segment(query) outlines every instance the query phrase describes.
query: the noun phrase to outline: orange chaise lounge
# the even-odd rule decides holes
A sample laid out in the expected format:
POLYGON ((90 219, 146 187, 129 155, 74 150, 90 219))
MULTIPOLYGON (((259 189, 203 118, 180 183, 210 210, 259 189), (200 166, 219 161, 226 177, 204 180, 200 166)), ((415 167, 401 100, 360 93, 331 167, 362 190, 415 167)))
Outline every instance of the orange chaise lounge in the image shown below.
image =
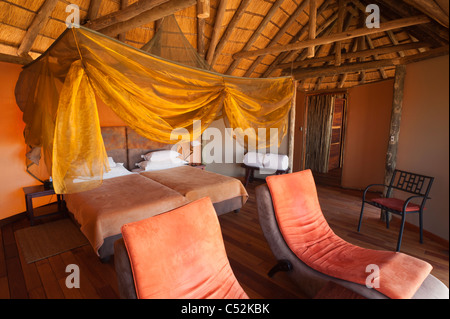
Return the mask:
POLYGON ((273 275, 277 269, 285 270, 302 291, 312 298, 331 281, 353 291, 363 297, 372 299, 389 298, 393 299, 426 298, 449 298, 449 289, 430 273, 433 267, 426 262, 399 252, 385 251, 367 249, 350 244, 339 237, 332 231, 322 213, 313 176, 310 169, 292 174, 266 177, 267 184, 256 187, 256 195, 259 219, 263 232, 274 255, 280 263, 268 274, 273 275), (374 281, 365 282, 374 269, 374 264, 378 269, 379 276, 374 281))
POLYGON ((210 199, 206 197, 171 211, 137 222, 126 224, 122 227, 123 238, 115 242, 115 264, 121 298, 133 299, 247 299, 248 297, 236 279, 230 265, 226 254, 219 222, 215 211, 210 199))

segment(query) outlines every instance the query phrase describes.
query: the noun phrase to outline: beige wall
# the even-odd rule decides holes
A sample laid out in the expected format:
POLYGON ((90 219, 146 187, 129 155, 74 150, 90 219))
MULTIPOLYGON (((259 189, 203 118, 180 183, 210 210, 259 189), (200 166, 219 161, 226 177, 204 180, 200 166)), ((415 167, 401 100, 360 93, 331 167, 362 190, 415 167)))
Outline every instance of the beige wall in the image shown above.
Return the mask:
POLYGON ((389 135, 390 120, 393 98, 393 79, 381 82, 355 87, 349 90, 348 96, 347 119, 347 128, 344 145, 344 156, 342 174, 342 186, 345 188, 358 189, 364 189, 367 185, 375 183, 384 183, 385 164, 389 135))
MULTIPOLYGON (((434 234, 447 240, 449 239, 449 57, 445 56, 408 65, 405 83, 403 108, 397 161, 397 168, 411 171, 436 177, 430 195, 431 199, 427 204, 424 216, 424 228, 434 234)), ((416 215, 411 215, 406 221, 418 225, 418 219, 416 215)))

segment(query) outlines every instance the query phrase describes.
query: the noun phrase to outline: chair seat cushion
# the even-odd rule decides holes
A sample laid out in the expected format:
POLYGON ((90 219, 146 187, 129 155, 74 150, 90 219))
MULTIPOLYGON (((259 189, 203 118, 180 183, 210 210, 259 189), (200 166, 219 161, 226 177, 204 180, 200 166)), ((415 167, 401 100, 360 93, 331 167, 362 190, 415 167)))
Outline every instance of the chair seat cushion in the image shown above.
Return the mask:
MULTIPOLYGON (((372 200, 372 201, 390 209, 400 212, 402 212, 405 201, 395 198, 376 198, 372 200)), ((420 206, 416 204, 410 202, 404 211, 409 212, 418 211, 420 210, 420 206)))
POLYGON ((141 299, 201 299, 205 298, 222 299, 239 299, 248 297, 236 279, 229 263, 226 253, 218 220, 217 215, 209 198, 204 198, 169 212, 140 221, 124 225, 122 229, 123 238, 129 256, 135 284, 137 297, 141 299))
POLYGON ((379 286, 374 283, 373 288, 390 298, 401 299, 411 298, 431 271, 431 265, 421 260, 402 253, 367 249, 350 244, 336 235, 329 226, 321 210, 313 177, 310 170, 291 174, 266 177, 267 182, 272 198, 277 222, 284 239, 291 250, 298 258, 310 267, 329 276, 363 285, 366 285, 366 280, 371 274, 373 265, 379 269, 379 275, 375 278, 379 280, 379 286))

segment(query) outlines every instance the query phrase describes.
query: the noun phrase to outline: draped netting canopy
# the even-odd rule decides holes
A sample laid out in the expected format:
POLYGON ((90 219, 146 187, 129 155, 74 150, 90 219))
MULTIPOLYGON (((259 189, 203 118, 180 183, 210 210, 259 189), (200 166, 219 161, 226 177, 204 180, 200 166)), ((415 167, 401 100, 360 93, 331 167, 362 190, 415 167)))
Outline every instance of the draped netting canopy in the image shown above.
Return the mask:
POLYGON ((246 138, 265 148, 275 143, 280 144, 287 131, 290 111, 294 94, 294 83, 291 77, 264 79, 242 78, 228 76, 166 60, 130 46, 86 28, 68 28, 43 55, 23 68, 16 86, 16 101, 23 113, 25 142, 31 149, 27 155, 29 160, 37 164, 42 156, 48 173, 52 176, 55 192, 61 194, 77 192, 95 188, 101 184, 103 173, 110 170, 102 137, 96 102, 96 98, 100 99, 114 111, 129 127, 148 139, 168 144, 197 139, 214 120, 221 116, 228 127, 233 128, 237 135, 246 133, 246 138), (265 136, 258 135, 258 128, 278 128, 278 136, 271 136, 267 142, 265 136), (201 121, 201 126, 193 125, 194 121, 201 121), (42 148, 41 154, 35 151, 42 148))

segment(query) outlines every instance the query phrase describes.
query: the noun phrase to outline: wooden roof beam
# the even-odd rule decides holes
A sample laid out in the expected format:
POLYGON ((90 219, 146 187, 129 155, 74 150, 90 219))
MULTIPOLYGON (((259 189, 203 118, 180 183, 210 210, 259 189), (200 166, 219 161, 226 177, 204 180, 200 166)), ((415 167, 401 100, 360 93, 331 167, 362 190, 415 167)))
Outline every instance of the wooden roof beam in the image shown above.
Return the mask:
POLYGON ((46 0, 42 5, 34 18, 25 35, 20 46, 17 51, 17 55, 22 56, 26 56, 30 50, 40 31, 44 26, 59 0, 46 0))
POLYGON ((296 80, 302 80, 324 76, 331 76, 338 75, 344 73, 348 73, 359 72, 368 70, 373 69, 378 69, 384 67, 390 67, 402 64, 401 58, 397 58, 393 59, 387 59, 375 61, 362 62, 343 64, 340 66, 327 66, 323 67, 307 68, 296 71, 293 75, 296 80))
POLYGON ((88 10, 88 12, 86 18, 88 20, 93 20, 97 18, 99 13, 100 7, 102 0, 91 0, 90 3, 88 10))
POLYGON ((225 12, 227 5, 227 0, 220 0, 220 2, 219 6, 216 11, 215 21, 211 39, 206 59, 209 65, 211 65, 212 59, 213 59, 217 44, 218 44, 220 31, 221 31, 224 18, 225 12))
MULTIPOLYGON (((272 38, 268 45, 269 46, 277 44, 281 37, 285 34, 287 30, 297 18, 304 10, 308 2, 309 1, 303 1, 291 15, 290 15, 288 19, 279 30, 276 35, 272 38)), ((248 77, 252 74, 254 70, 261 62, 264 57, 259 56, 256 60, 255 60, 247 71, 244 76, 248 77)), ((233 58, 240 58, 238 57, 237 57, 233 56, 233 58)), ((246 51, 249 52, 254 52, 252 51, 246 51)), ((265 50, 267 49, 262 49, 265 50)))
POLYGON ((439 23, 448 29, 449 27, 449 18, 448 14, 445 13, 437 3, 433 1, 429 1, 407 0, 402 0, 405 2, 411 5, 439 23))
MULTIPOLYGON (((317 18, 317 1, 315 0, 310 0, 309 22, 309 39, 312 40, 316 39, 317 18)), ((314 46, 310 46, 309 48, 308 46, 308 52, 307 56, 312 59, 315 55, 315 48, 314 46)))
MULTIPOLYGON (((266 14, 263 20, 247 42, 243 48, 244 51, 249 50, 252 46, 253 44, 261 34, 264 29, 270 21, 273 16, 277 11, 281 5, 284 1, 285 0, 277 0, 272 6, 266 14)), ((226 73, 230 75, 235 69, 238 65, 240 61, 240 59, 238 59, 233 61, 231 65, 229 67, 226 73)))
POLYGON ((25 56, 18 56, 0 53, 0 62, 4 62, 16 64, 25 65, 33 61, 33 60, 28 54, 25 56))
POLYGON ((212 67, 215 63, 218 57, 222 51, 230 37, 236 26, 241 19, 245 11, 249 4, 250 4, 251 0, 242 0, 239 6, 228 25, 225 31, 219 41, 217 45, 212 59, 210 64, 212 67))
MULTIPOLYGON (((271 74, 277 67, 280 64, 285 60, 292 58, 299 51, 293 51, 289 52, 284 52, 278 55, 271 65, 270 65, 262 76, 263 77, 269 77, 271 74)), ((297 33, 291 40, 289 44, 295 43, 301 39, 307 32, 306 27, 302 27, 297 33)), ((326 9, 330 8, 330 6, 334 0, 325 0, 319 8, 317 12, 318 16, 322 14, 326 9)), ((318 35, 334 21, 330 21, 336 16, 338 15, 334 15, 330 18, 325 20, 325 21, 321 26, 318 31, 318 35)), ((246 49, 242 50, 245 51, 246 49)))
POLYGON ((429 23, 431 19, 424 15, 411 17, 391 21, 381 24, 379 28, 375 28, 371 29, 367 28, 361 28, 345 32, 333 34, 329 36, 318 38, 314 40, 309 40, 298 43, 280 46, 274 46, 264 49, 249 51, 242 51, 233 55, 234 58, 245 58, 270 54, 275 54, 287 51, 296 50, 318 45, 332 43, 338 41, 342 41, 354 38, 386 31, 422 24, 429 23))
MULTIPOLYGON (((429 44, 417 42, 399 45, 385 46, 367 50, 351 52, 342 54, 342 60, 364 57, 375 56, 392 53, 400 51, 417 49, 424 47, 429 47, 429 44)), ((325 62, 329 62, 335 60, 335 56, 326 56, 322 57, 300 61, 292 63, 284 63, 277 66, 277 68, 285 69, 287 68, 304 66, 306 65, 325 62)))
POLYGON ((96 19, 87 22, 84 26, 97 31, 110 27, 134 18, 145 12, 153 9, 159 6, 168 2, 168 0, 140 0, 128 6, 121 7, 121 10, 117 11, 111 13, 96 19))

